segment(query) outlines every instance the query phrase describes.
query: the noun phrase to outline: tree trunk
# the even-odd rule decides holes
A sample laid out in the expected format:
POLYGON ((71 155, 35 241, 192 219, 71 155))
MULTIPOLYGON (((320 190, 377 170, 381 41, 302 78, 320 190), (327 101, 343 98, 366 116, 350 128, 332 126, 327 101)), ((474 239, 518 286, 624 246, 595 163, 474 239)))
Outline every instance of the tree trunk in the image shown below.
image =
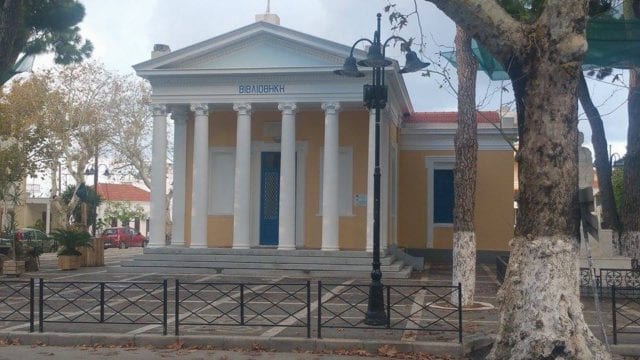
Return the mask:
MULTIPOLYGON (((462 290, 462 306, 471 306, 474 300, 476 267, 476 242, 473 222, 474 216, 475 195, 477 172, 477 154, 478 146, 475 102, 476 76, 478 65, 471 52, 471 38, 462 28, 457 27, 455 40, 458 82, 458 102, 457 129, 455 139, 455 153, 456 159, 454 173, 454 202, 453 225, 454 229, 453 242, 453 285, 457 286, 460 282, 462 290)), ((457 294, 452 294, 452 301, 454 305, 458 303, 457 294)))
POLYGON ((580 101, 590 124, 592 132, 592 143, 594 148, 595 164, 601 201, 602 213, 602 228, 615 230, 616 232, 620 232, 620 222, 613 192, 611 165, 608 152, 608 146, 602 119, 598 110, 592 102, 584 75, 581 71, 578 88, 578 94, 580 101))
POLYGON ((524 105, 524 118, 517 157, 520 189, 516 231, 505 281, 498 294, 501 310, 498 337, 490 355, 490 359, 610 359, 610 355, 599 341, 594 337, 584 319, 579 294, 578 270, 579 234, 578 174, 577 88, 581 62, 561 62, 554 51, 544 51, 552 46, 549 35, 535 38, 539 53, 547 56, 530 56, 517 62, 513 69, 521 69, 518 75, 510 73, 515 88, 523 89, 515 96, 521 96, 518 106, 524 105))
POLYGON ((623 176, 624 192, 621 215, 623 231, 621 239, 623 255, 636 259, 640 258, 640 73, 634 69, 630 69, 630 83, 628 101, 628 119, 627 152, 624 159, 624 171, 623 176))
POLYGON ((24 28, 24 4, 22 0, 0 0, 0 50, 0 78, 14 65, 27 40, 28 36, 24 28))

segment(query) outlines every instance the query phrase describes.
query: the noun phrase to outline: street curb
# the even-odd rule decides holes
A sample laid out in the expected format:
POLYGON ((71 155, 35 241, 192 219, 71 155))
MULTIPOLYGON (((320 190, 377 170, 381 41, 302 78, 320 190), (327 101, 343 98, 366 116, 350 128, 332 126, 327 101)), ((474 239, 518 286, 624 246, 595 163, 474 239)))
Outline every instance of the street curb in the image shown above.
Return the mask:
POLYGON ((131 335, 119 334, 46 333, 33 333, 18 331, 14 332, 0 332, 0 340, 10 343, 15 342, 23 345, 72 346, 87 346, 102 345, 165 348, 170 348, 179 342, 183 348, 200 347, 211 347, 223 350, 231 350, 240 348, 249 350, 254 349, 281 352, 306 351, 319 352, 337 350, 364 350, 375 355, 379 348, 384 345, 392 346, 399 352, 421 352, 436 355, 461 355, 461 347, 459 343, 436 342, 412 342, 351 339, 331 339, 275 337, 229 336, 201 335, 167 336, 144 334, 131 335))

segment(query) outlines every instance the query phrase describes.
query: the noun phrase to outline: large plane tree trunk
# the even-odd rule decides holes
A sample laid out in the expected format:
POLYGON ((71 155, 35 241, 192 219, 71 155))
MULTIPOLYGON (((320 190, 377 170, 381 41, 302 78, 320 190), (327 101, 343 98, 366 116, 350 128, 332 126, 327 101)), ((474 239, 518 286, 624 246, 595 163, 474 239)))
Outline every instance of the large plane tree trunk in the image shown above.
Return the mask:
POLYGON ((624 193, 621 214, 623 230, 621 240, 623 255, 636 259, 640 258, 640 73, 636 70, 632 69, 630 72, 630 83, 628 99, 628 118, 627 151, 624 160, 624 171, 623 175, 624 193))
MULTIPOLYGON (((455 139, 454 197, 453 220, 453 285, 461 284, 462 292, 462 306, 471 306, 474 301, 476 266, 476 241, 474 229, 474 212, 477 171, 477 153, 478 147, 475 97, 476 93, 476 76, 478 65, 471 52, 471 38, 462 28, 457 27, 455 40, 458 82, 458 100, 457 129, 455 139)), ((457 293, 452 296, 452 303, 458 304, 457 293)))
POLYGON ((430 0, 481 43, 500 61, 511 77, 518 111, 519 133, 519 147, 517 156, 519 180, 519 209, 509 264, 504 284, 499 292, 500 316, 497 338, 489 358, 494 359, 611 359, 610 355, 602 344, 594 337, 584 319, 579 294, 578 260, 579 248, 577 92, 577 88, 582 59, 587 49, 586 32, 588 0, 550 0, 534 3, 540 10, 532 20, 518 20, 493 0, 430 0))

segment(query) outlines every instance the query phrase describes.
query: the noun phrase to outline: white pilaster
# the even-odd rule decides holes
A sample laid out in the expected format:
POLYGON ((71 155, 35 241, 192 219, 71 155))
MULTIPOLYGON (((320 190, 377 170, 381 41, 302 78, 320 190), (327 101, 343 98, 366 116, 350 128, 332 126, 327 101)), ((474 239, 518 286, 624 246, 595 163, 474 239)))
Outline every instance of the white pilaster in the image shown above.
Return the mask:
POLYGON ((152 162, 151 169, 150 219, 149 240, 148 247, 161 247, 165 246, 165 215, 166 187, 166 154, 167 148, 166 125, 166 105, 157 104, 152 106, 153 116, 152 162))
POLYGON ((296 187, 295 180, 296 158, 295 154, 296 150, 296 140, 295 136, 296 130, 295 122, 296 120, 295 115, 297 108, 296 104, 292 103, 280 103, 277 108, 282 111, 281 134, 281 158, 280 181, 279 208, 279 250, 295 250, 295 199, 296 187))
POLYGON ((46 234, 50 234, 51 232, 51 199, 49 199, 46 204, 46 211, 45 228, 46 234))
POLYGON ((250 249, 250 197, 251 137, 251 105, 247 103, 237 103, 232 107, 237 113, 236 147, 235 166, 234 201, 234 211, 233 244, 233 249, 250 249))
POLYGON ((374 212, 374 179, 375 157, 375 109, 371 109, 369 113, 368 154, 367 177, 367 193, 366 216, 366 251, 371 252, 373 251, 373 234, 374 212))
POLYGON ((187 146, 187 109, 181 108, 176 108, 172 110, 172 117, 174 121, 174 143, 173 166, 173 187, 172 222, 172 234, 171 245, 181 247, 185 246, 185 227, 186 205, 186 176, 187 146))
POLYGON ((193 171, 192 201, 191 220, 191 242, 190 247, 195 248, 207 248, 208 193, 209 151, 208 139, 209 111, 207 104, 192 104, 191 109, 195 114, 194 126, 193 171))
POLYGON ((328 102, 322 104, 322 108, 325 112, 324 152, 323 167, 323 185, 322 228, 322 250, 330 251, 339 250, 339 196, 338 192, 339 166, 339 114, 340 104, 336 102, 328 102))

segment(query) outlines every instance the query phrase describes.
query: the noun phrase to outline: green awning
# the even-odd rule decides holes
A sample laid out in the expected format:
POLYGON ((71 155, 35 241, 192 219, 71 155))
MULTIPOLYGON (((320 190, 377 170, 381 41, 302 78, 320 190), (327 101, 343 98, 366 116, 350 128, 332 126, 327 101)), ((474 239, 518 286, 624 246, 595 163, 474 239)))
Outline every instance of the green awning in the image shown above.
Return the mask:
MULTIPOLYGON (((609 17, 599 17, 589 21, 587 28, 588 51, 584 59, 584 68, 603 67, 623 68, 640 67, 640 21, 617 19, 609 17)), ((473 39, 472 44, 472 52, 479 64, 479 69, 485 72, 491 80, 506 80, 510 78, 499 63, 492 56, 473 39)), ((454 51, 440 53, 454 66, 457 66, 454 51)))

